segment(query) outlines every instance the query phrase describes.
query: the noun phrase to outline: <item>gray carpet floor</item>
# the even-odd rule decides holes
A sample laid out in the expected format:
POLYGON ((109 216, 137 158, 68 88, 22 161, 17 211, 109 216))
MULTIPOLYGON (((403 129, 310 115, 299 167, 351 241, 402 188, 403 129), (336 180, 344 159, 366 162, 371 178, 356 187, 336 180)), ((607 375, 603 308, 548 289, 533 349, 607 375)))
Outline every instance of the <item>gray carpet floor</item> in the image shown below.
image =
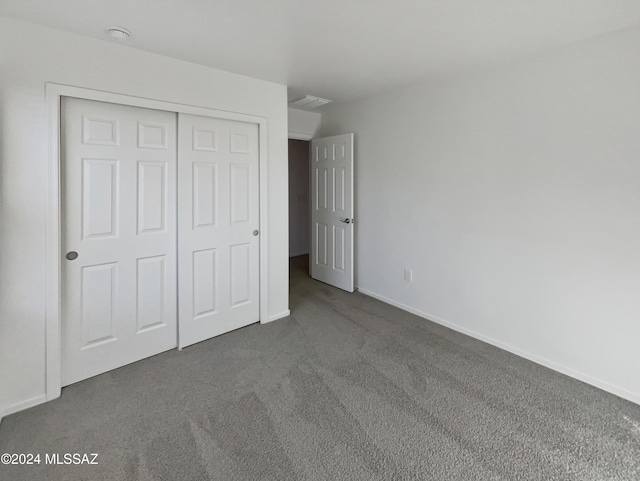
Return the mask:
POLYGON ((0 425, 0 453, 99 453, 97 466, 0 466, 0 480, 278 480, 388 480, 393 479, 464 480, 640 480, 640 407, 590 386, 360 294, 349 294, 307 278, 305 258, 296 258, 291 264, 291 317, 266 325, 252 325, 180 351, 174 350, 67 387, 58 400, 9 416, 0 425))

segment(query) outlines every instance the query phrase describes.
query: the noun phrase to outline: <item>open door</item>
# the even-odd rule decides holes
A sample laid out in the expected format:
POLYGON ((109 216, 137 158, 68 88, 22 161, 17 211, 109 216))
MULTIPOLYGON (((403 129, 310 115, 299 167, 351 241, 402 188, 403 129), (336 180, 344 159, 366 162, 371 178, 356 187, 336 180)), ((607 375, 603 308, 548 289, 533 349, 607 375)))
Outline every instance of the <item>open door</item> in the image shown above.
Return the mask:
POLYGON ((318 280, 350 292, 354 290, 353 176, 353 134, 344 134, 325 138, 313 139, 311 145, 311 240, 310 267, 311 277, 318 280))

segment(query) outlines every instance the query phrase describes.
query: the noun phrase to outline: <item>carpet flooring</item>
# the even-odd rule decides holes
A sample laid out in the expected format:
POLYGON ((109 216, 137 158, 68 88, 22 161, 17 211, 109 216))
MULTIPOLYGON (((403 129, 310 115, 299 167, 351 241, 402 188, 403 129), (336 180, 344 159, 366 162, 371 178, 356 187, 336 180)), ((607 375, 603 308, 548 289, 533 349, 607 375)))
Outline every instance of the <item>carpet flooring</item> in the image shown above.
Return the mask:
POLYGON ((309 279, 304 258, 295 258, 291 267, 291 316, 267 325, 253 325, 182 350, 170 351, 65 388, 60 399, 7 417, 0 423, 0 453, 41 453, 44 463, 37 466, 0 466, 0 480, 368 480, 640 480, 640 406, 358 293, 350 294, 309 279), (44 465, 45 453, 98 453, 98 465, 44 465))

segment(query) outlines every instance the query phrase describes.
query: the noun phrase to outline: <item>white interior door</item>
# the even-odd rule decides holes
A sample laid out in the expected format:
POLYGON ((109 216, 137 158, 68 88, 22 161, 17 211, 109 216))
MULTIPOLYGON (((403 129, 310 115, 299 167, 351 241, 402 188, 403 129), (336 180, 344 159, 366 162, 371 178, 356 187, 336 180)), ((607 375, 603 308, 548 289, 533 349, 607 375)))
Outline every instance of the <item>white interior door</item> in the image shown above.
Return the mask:
POLYGON ((63 98, 61 132, 63 188, 62 207, 63 256, 62 267, 62 385, 70 384, 175 347, 176 342, 176 114, 172 113, 79 99, 63 98))
POLYGON ((259 148, 258 125, 248 123, 183 114, 179 114, 178 128, 179 162, 178 170, 179 296, 179 344, 181 348, 258 321, 259 315, 259 148))
POLYGON ((353 187, 353 134, 344 134, 325 138, 313 139, 311 145, 311 239, 310 270, 313 278, 351 292, 354 290, 354 276, 353 187))

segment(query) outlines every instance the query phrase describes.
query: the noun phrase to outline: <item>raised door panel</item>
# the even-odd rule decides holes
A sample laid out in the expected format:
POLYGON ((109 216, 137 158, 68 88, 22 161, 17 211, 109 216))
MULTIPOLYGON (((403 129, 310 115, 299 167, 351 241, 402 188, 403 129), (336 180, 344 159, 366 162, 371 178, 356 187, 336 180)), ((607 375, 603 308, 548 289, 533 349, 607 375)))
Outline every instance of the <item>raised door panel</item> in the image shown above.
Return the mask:
POLYGON ((328 255, 328 225, 316 222, 315 226, 316 249, 316 253, 315 260, 316 264, 324 266, 328 265, 327 259, 328 255))
POLYGON ((168 128, 166 124, 146 121, 138 121, 138 148, 145 149, 157 149, 168 150, 168 128))
POLYGON ((230 153, 238 153, 247 154, 251 153, 250 146, 251 142, 248 134, 243 133, 239 133, 231 131, 229 135, 230 139, 230 153))
POLYGON ((238 245, 232 245, 230 254, 231 262, 231 307, 232 309, 251 301, 251 248, 250 244, 240 244, 238 245))
POLYGON ((83 159, 82 168, 82 231, 84 239, 117 235, 118 197, 118 160, 83 159))
POLYGON ((216 131, 212 129, 199 129, 194 127, 192 131, 193 133, 193 142, 192 147, 194 151, 202 151, 217 152, 217 138, 216 131))
POLYGON ((333 232, 333 237, 332 241, 333 249, 333 269, 340 271, 345 271, 345 251, 346 247, 345 242, 345 228, 341 226, 332 226, 333 232))
POLYGON ((138 161, 138 233, 163 232, 166 230, 166 217, 168 208, 167 203, 167 195, 166 172, 167 166, 166 162, 160 162, 138 161))
POLYGON ((334 167, 332 170, 332 194, 333 192, 332 201, 332 208, 334 212, 345 214, 346 212, 346 169, 343 167, 334 167))
POLYGON ((319 211, 323 211, 327 210, 328 204, 327 202, 328 198, 328 168, 316 168, 314 177, 315 179, 315 199, 314 206, 315 210, 319 211))
POLYGON ((251 185, 250 187, 251 173, 251 166, 244 164, 230 164, 230 196, 229 200, 230 208, 230 220, 231 224, 245 223, 250 221, 251 185))
POLYGON ((82 310, 81 319, 83 339, 82 349, 90 348, 96 345, 117 340, 114 321, 117 301, 117 262, 100 265, 89 266, 82 268, 82 293, 81 302, 82 310))
POLYGON ((194 162, 192 169, 192 190, 193 206, 192 210, 193 214, 193 229, 205 227, 214 227, 217 225, 218 185, 217 163, 211 162, 194 162))
POLYGON ((192 258, 193 258, 192 266, 193 276, 192 286, 193 298, 193 319, 197 319, 217 312, 217 288, 218 284, 217 279, 217 249, 213 248, 193 252, 192 258))
POLYGON ((119 121, 115 119, 93 118, 82 115, 82 143, 88 145, 115 146, 119 146, 119 121))
POLYGON ((166 296, 173 295, 173 292, 166 293, 166 255, 143 258, 137 260, 136 277, 136 307, 137 333, 141 333, 147 330, 164 326, 165 313, 167 300, 166 296))

